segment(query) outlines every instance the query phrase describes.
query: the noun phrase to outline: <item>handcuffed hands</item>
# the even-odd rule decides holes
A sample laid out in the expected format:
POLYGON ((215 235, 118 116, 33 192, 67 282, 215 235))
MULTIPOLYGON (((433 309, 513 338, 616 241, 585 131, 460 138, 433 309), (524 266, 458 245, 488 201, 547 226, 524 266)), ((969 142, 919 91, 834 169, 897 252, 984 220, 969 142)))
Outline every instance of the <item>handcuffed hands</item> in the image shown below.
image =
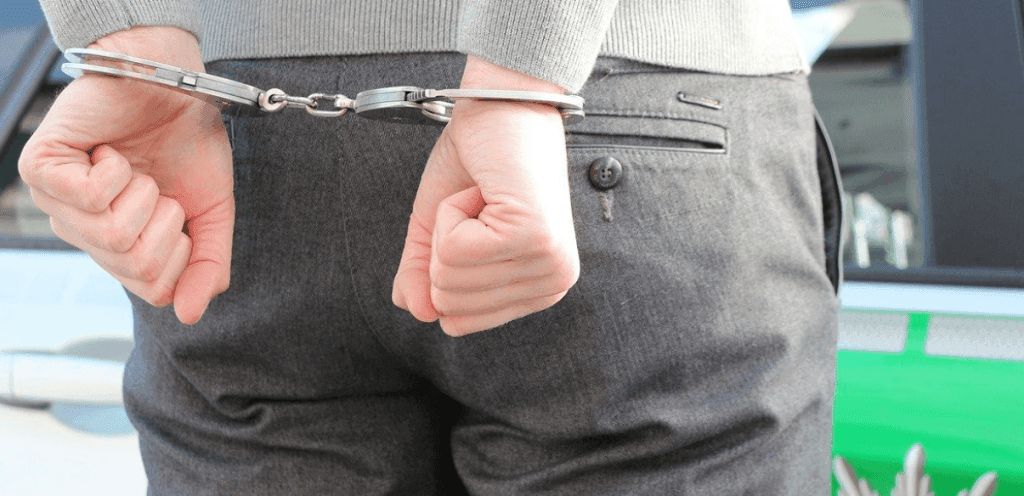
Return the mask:
MULTIPOLYGON (((452 121, 447 125, 428 160, 413 207, 402 260, 393 285, 393 302, 423 322, 439 320, 442 328, 448 335, 459 336, 487 329, 545 309, 557 303, 575 283, 580 272, 569 194, 564 129, 558 109, 538 104, 462 100, 456 105, 452 121)), ((461 88, 559 91, 556 86, 470 56, 461 88)))
MULTIPOLYGON (((230 146, 217 108, 194 98, 143 82, 87 74, 65 88, 23 151, 18 168, 38 207, 50 216, 56 235, 87 253, 133 293, 157 307, 173 304, 178 319, 185 324, 197 323, 213 297, 228 288, 234 208, 230 146)), ((162 27, 138 27, 103 37, 89 47, 124 53, 197 71, 203 71, 196 38, 181 29, 162 27)))
MULTIPOLYGON (((200 319, 213 297, 228 289, 234 209, 230 147, 217 108, 194 98, 142 82, 87 74, 67 86, 23 151, 18 167, 38 206, 49 215, 56 235, 86 252, 133 293, 157 307, 172 303, 179 321, 191 325, 200 319)), ((502 102, 461 101, 428 160, 415 201, 401 263, 393 285, 393 302, 424 322, 438 320, 445 333, 457 336, 488 329, 552 306, 563 297, 579 276, 579 264, 569 198, 563 126, 559 110, 545 105, 502 102)), ((196 39, 182 29, 160 27, 137 27, 103 37, 90 47, 136 56, 202 72, 196 39)), ((463 88, 561 92, 559 87, 470 56, 463 79, 463 88)))

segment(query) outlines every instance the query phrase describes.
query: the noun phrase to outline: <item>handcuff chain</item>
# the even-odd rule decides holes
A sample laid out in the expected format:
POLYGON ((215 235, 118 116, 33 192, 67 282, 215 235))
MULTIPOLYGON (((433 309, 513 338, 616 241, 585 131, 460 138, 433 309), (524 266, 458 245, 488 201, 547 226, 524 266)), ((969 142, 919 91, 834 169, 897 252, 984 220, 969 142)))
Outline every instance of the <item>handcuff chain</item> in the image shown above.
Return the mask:
POLYGON ((238 105, 257 108, 268 113, 280 112, 286 107, 303 108, 311 115, 321 117, 338 117, 353 112, 365 118, 395 122, 432 122, 445 123, 451 120, 455 100, 464 99, 534 103, 552 106, 559 110, 566 125, 582 121, 584 99, 577 95, 558 95, 526 91, 458 89, 427 89, 411 86, 399 86, 362 91, 353 99, 341 94, 314 93, 304 97, 291 95, 276 87, 267 91, 237 81, 205 73, 192 71, 123 54, 92 49, 70 48, 64 52, 69 61, 61 66, 64 71, 75 78, 87 73, 135 79, 168 87, 200 97, 225 108, 238 105))
POLYGON ((260 108, 268 112, 278 112, 285 107, 303 108, 311 115, 318 117, 339 117, 354 109, 354 101, 343 94, 336 94, 314 93, 306 97, 289 95, 278 88, 273 88, 260 95, 259 102, 260 108), (335 108, 332 109, 321 109, 321 102, 327 102, 335 108))

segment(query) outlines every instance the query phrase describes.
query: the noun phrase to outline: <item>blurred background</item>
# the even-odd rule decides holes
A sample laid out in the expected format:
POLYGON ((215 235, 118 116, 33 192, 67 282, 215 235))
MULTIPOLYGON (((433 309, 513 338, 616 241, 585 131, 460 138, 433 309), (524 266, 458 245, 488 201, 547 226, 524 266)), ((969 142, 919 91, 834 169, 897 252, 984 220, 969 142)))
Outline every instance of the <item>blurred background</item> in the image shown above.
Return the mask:
MULTIPOLYGON (((1024 131, 1024 32, 1021 0, 883 0, 791 1, 806 58, 814 67, 809 79, 820 114, 833 141, 844 188, 844 283, 840 327, 834 451, 844 456, 885 495, 908 447, 920 441, 926 447, 937 494, 954 494, 987 470, 999 470, 1001 494, 1024 494, 1024 423, 1019 409, 1024 402, 1024 131)), ((136 438, 120 404, 120 371, 132 348, 130 307, 121 287, 81 253, 53 236, 46 216, 35 207, 17 173, 17 156, 68 78, 59 71, 61 57, 50 38, 35 0, 5 0, 0 7, 0 447, 0 494, 141 494, 146 488, 136 438)))

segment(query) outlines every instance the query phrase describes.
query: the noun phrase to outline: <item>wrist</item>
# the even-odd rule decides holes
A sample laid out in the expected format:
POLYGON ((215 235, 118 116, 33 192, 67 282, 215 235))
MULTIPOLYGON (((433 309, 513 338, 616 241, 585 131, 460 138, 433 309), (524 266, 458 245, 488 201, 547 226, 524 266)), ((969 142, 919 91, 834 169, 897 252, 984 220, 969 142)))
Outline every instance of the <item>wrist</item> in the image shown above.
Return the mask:
MULTIPOLYGON (((563 95, 568 93, 564 87, 493 63, 473 55, 468 55, 466 65, 460 85, 460 89, 506 90, 539 92, 563 95)), ((496 111, 519 112, 529 111, 558 117, 557 126, 561 127, 561 117, 557 108, 553 106, 536 103, 478 100, 461 100, 456 106, 456 113, 496 111)))
POLYGON ((112 52, 119 53, 166 64, 197 72, 205 72, 200 53, 198 41, 190 32, 179 28, 166 26, 137 26, 129 29, 112 33, 102 37, 91 43, 86 47, 112 52))
POLYGON ((568 94, 566 88, 551 82, 525 74, 503 66, 498 65, 473 55, 468 55, 466 65, 460 86, 463 89, 514 90, 519 91, 534 91, 561 94, 568 94))

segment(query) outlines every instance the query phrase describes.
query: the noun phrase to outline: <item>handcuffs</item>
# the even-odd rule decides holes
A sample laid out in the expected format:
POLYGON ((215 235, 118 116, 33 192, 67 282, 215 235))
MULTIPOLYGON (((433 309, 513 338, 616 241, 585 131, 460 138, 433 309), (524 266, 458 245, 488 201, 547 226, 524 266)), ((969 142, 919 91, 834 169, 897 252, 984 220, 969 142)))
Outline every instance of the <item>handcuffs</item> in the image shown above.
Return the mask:
POLYGON ((410 86, 400 86, 361 91, 353 100, 342 94, 315 93, 305 97, 289 95, 278 88, 263 90, 234 80, 184 69, 122 54, 92 49, 72 48, 64 53, 69 62, 62 64, 62 71, 74 78, 90 73, 135 79, 161 85, 203 98, 224 108, 238 106, 267 113, 279 112, 287 107, 302 107, 311 115, 322 117, 338 117, 351 112, 370 119, 398 122, 429 122, 445 124, 451 120, 454 100, 467 99, 545 104, 557 108, 561 114, 565 125, 576 124, 584 118, 583 98, 577 95, 561 95, 539 92, 499 90, 457 89, 426 89, 410 86))

